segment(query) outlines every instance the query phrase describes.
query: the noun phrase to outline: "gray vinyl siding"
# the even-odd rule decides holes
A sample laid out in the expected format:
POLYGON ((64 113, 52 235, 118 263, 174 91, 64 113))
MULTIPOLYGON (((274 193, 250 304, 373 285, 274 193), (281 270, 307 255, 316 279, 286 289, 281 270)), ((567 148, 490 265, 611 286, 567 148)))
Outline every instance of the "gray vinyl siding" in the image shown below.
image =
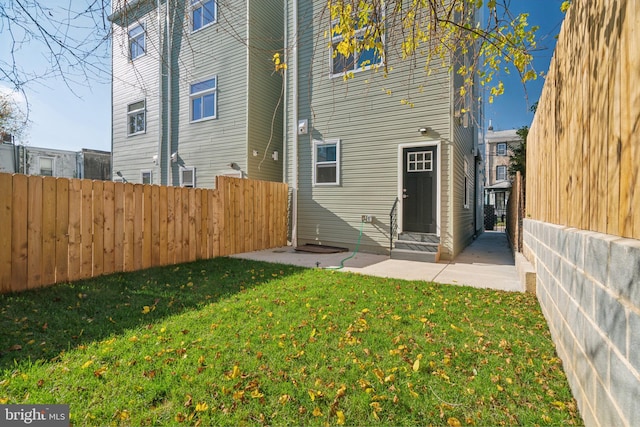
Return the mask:
POLYGON ((117 177, 116 172, 120 171, 123 177, 131 182, 139 182, 141 169, 153 169, 154 178, 158 170, 153 163, 153 156, 157 154, 160 92, 159 70, 158 33, 156 13, 154 7, 155 2, 143 1, 127 13, 122 21, 113 24, 112 63, 113 72, 112 97, 112 132, 113 176, 117 177), (128 105, 141 100, 146 100, 146 133, 131 136, 127 134, 128 125, 127 120, 128 105), (146 53, 133 61, 129 61, 128 42, 128 29, 140 23, 145 26, 146 53))
MULTIPOLYGON (((386 79, 382 73, 371 70, 355 73, 354 78, 346 81, 339 77, 330 78, 330 54, 324 34, 329 25, 329 16, 322 12, 326 1, 298 1, 298 92, 299 98, 298 119, 309 119, 310 134, 297 137, 298 151, 298 243, 317 243, 353 248, 358 240, 361 214, 373 214, 377 220, 372 224, 365 224, 360 249, 371 252, 387 252, 389 243, 389 212, 398 194, 398 156, 399 144, 410 144, 436 139, 441 140, 441 236, 443 247, 453 248, 451 218, 447 213, 452 208, 450 192, 452 187, 450 178, 451 154, 451 80, 449 72, 443 67, 428 77, 392 55, 394 49, 388 48, 389 64, 395 68, 386 79), (337 139, 341 140, 340 186, 312 187, 312 144, 314 140, 337 139), (435 137, 424 137, 419 132, 420 127, 431 127, 435 132, 435 137), (409 95, 415 106, 411 108, 401 104, 401 100, 409 95)), ((296 139, 291 125, 287 128, 288 151, 292 152, 296 139)))
POLYGON ((474 206, 477 198, 473 189, 475 188, 475 175, 474 171, 475 161, 473 150, 473 135, 474 127, 470 126, 467 129, 460 126, 455 126, 455 133, 456 148, 453 163, 452 170, 454 178, 452 182, 453 186, 454 200, 452 212, 453 235, 454 237, 452 258, 455 258, 471 241, 475 233, 474 220, 474 206), (468 174, 469 196, 469 204, 468 208, 464 208, 464 178, 465 174, 464 169, 464 160, 466 159, 470 170, 468 174))
POLYGON ((178 166, 196 167, 196 183, 198 187, 213 187, 215 183, 215 176, 232 171, 227 165, 233 162, 246 172, 247 88, 247 47, 243 41, 246 37, 247 11, 246 1, 221 2, 218 8, 218 22, 191 34, 189 20, 185 18, 184 39, 179 49, 180 76, 174 76, 174 104, 178 110, 174 112, 172 139, 172 150, 179 153, 179 162, 173 169, 173 185, 178 185, 178 166), (217 76, 216 118, 199 122, 191 122, 190 89, 191 84, 208 79, 217 76))
MULTIPOLYGON (((235 163, 243 176, 259 179, 282 180, 282 115, 276 115, 272 144, 263 166, 258 168, 251 153, 256 148, 263 156, 271 131, 270 127, 281 86, 280 76, 272 76, 271 57, 283 45, 282 0, 256 1, 219 2, 217 21, 195 32, 191 32, 190 2, 175 1, 170 14, 172 24, 170 62, 158 54, 158 42, 156 2, 147 0, 135 18, 147 23, 147 54, 131 63, 127 56, 126 29, 114 24, 113 79, 113 138, 114 172, 120 170, 128 181, 139 182, 141 169, 152 169, 154 184, 179 185, 180 167, 195 167, 197 187, 214 187, 217 174, 239 173, 228 165, 235 163), (191 123, 190 86, 194 83, 216 76, 216 118, 191 123), (147 125, 145 134, 127 137, 126 105, 144 97, 147 101, 147 125), (250 24, 258 34, 264 34, 265 40, 252 40, 248 43, 250 24), (270 158, 273 150, 279 151, 280 158, 277 163, 270 158), (170 159, 171 153, 178 153, 178 161, 174 164, 170 159), (153 165, 152 158, 159 154, 159 165, 153 165)), ((165 13, 165 1, 161 13, 164 47, 165 13)))
POLYGON ((284 160, 282 119, 283 104, 283 79, 280 73, 274 73, 273 53, 282 53, 284 30, 284 5, 282 1, 250 1, 249 6, 249 78, 247 99, 248 103, 248 174, 250 178, 256 177, 272 181, 282 181, 284 160), (278 152, 278 161, 272 158, 273 152, 278 152), (253 155, 253 150, 257 150, 257 156, 253 155))
POLYGON ((475 233, 475 212, 474 208, 477 201, 475 193, 475 164, 474 135, 477 131, 477 120, 473 118, 475 109, 469 96, 462 98, 459 94, 459 89, 463 84, 463 78, 458 73, 453 73, 452 109, 451 113, 454 118, 452 122, 453 145, 454 149, 452 154, 451 173, 452 178, 451 185, 452 202, 450 208, 453 241, 451 251, 445 258, 453 259, 471 242, 475 233), (468 209, 464 206, 465 192, 465 174, 468 179, 469 194, 468 209), (465 171, 465 159, 469 170, 465 171), (465 113, 461 113, 462 109, 469 110, 465 113))

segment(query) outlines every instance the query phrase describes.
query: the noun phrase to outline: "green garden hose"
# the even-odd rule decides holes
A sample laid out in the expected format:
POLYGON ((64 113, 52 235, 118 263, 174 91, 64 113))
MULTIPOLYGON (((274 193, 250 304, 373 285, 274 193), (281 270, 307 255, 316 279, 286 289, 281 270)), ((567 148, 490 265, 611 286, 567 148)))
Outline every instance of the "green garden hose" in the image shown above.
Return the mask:
POLYGON ((363 232, 364 222, 365 221, 361 221, 361 225, 358 240, 353 252, 351 255, 341 260, 339 266, 334 266, 326 267, 323 269, 338 270, 344 268, 344 262, 352 258, 357 254, 360 244, 363 232))

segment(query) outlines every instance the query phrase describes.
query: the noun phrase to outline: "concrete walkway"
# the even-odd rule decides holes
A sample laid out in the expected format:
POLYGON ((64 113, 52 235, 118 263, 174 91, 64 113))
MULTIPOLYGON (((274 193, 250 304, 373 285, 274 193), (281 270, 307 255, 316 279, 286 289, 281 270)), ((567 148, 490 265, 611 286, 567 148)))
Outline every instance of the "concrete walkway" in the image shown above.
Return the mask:
POLYGON ((509 291, 524 291, 524 285, 520 282, 513 257, 504 232, 485 231, 452 262, 444 261, 436 263, 426 263, 391 259, 385 255, 358 253, 350 259, 344 259, 353 255, 350 251, 336 254, 321 254, 296 252, 291 246, 235 255, 233 257, 309 267, 331 268, 340 267, 342 260, 344 267, 339 271, 349 271, 374 276, 412 280, 421 280, 509 291))

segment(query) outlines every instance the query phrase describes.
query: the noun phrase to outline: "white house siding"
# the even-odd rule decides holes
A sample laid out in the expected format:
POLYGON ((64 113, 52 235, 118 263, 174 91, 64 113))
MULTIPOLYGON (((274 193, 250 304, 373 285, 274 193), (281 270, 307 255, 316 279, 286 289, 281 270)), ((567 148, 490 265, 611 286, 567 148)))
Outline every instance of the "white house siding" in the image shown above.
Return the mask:
MULTIPOLYGON (((254 138, 257 149, 262 155, 267 117, 270 124, 281 87, 280 76, 272 76, 271 59, 273 52, 282 47, 282 22, 274 22, 272 12, 278 12, 282 16, 282 1, 253 1, 250 8, 247 1, 219 2, 217 22, 191 33, 189 2, 171 1, 171 61, 164 61, 162 91, 158 92, 160 63, 158 55, 147 55, 134 61, 137 73, 145 75, 144 91, 136 86, 131 90, 116 82, 118 75, 132 75, 131 66, 126 59, 126 50, 120 51, 114 49, 114 171, 120 170, 129 181, 139 182, 141 169, 154 170, 154 183, 178 185, 180 167, 195 167, 197 187, 214 187, 217 174, 239 173, 248 178, 282 180, 282 163, 271 161, 265 168, 250 170, 248 155, 252 153, 248 128, 253 122, 261 129, 254 138), (191 84, 216 76, 217 80, 216 118, 192 123, 189 97, 191 84), (126 107, 136 91, 152 93, 147 110, 147 133, 126 138, 126 107), (261 51, 255 53, 248 45, 249 24, 263 29, 270 22, 278 26, 279 37, 268 37, 270 45, 260 44, 261 51), (162 99, 162 145, 157 166, 152 163, 153 156, 158 154, 159 134, 158 121, 158 102, 162 99), (250 98, 251 81, 254 86, 273 86, 276 88, 255 91, 250 98), (171 103, 167 91, 167 81, 171 82, 171 103), (170 162, 171 153, 177 153, 177 162, 170 162), (115 114, 117 108, 125 112, 121 118, 115 114), (147 59, 150 65, 141 72, 140 69, 147 59), (170 147, 167 147, 167 137, 170 132, 170 147), (236 170, 229 167, 230 163, 237 165, 236 170), (260 74, 249 79, 249 74, 260 74)), ((275 124, 275 149, 281 150, 281 118, 275 124)), ((155 22, 156 10, 151 7, 156 2, 150 2, 143 19, 155 22)), ((157 44, 157 33, 148 30, 147 40, 157 44)), ((165 18, 163 2, 163 27, 165 18)))
MULTIPOLYGON (((451 208, 451 157, 452 152, 451 117, 451 78, 445 67, 426 77, 419 66, 414 70, 408 62, 401 62, 393 53, 394 49, 388 47, 389 63, 393 70, 386 79, 381 72, 367 71, 355 73, 354 78, 345 82, 342 78, 330 78, 330 51, 327 47, 329 40, 323 35, 329 30, 329 17, 326 10, 322 16, 326 1, 298 1, 298 92, 299 98, 298 119, 309 119, 310 133, 297 138, 298 152, 298 243, 316 243, 353 248, 358 240, 361 214, 372 214, 376 219, 373 224, 365 224, 360 249, 372 252, 387 252, 389 243, 389 212, 398 193, 398 145, 423 142, 436 139, 441 141, 441 240, 445 257, 453 247, 452 215, 447 214, 451 208), (312 187, 312 140, 341 139, 340 186, 312 187), (435 132, 426 138, 418 132, 421 127, 431 127, 435 132), (401 100, 408 96, 414 104, 413 108, 401 104, 401 100)), ((288 153, 292 153, 296 139, 288 125, 288 153)), ((290 8, 289 23, 293 23, 290 8)), ((292 171, 288 169, 290 181, 292 171)))

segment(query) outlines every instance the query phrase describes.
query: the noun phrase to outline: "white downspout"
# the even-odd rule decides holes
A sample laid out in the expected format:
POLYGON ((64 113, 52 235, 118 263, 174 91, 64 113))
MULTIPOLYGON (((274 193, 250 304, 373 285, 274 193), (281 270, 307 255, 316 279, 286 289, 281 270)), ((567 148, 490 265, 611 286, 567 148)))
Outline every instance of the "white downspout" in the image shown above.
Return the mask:
POLYGON ((167 93, 166 97, 167 101, 167 185, 173 185, 172 170, 172 125, 171 127, 172 119, 172 38, 172 31, 169 4, 171 0, 166 0, 166 19, 165 28, 167 35, 166 39, 167 49, 167 93))
MULTIPOLYGON (((162 184, 161 176, 162 170, 162 148, 163 136, 162 132, 163 112, 163 97, 162 84, 163 64, 162 41, 162 36, 161 25, 162 21, 161 16, 161 0, 157 0, 157 20, 158 42, 158 56, 159 60, 158 83, 158 136, 157 159, 157 167, 159 184, 162 184)), ((148 108, 146 104, 144 108, 148 108)))
POLYGON ((291 186, 292 184, 292 243, 293 247, 297 247, 298 197, 298 133, 297 129, 298 115, 298 25, 298 0, 293 0, 293 25, 294 37, 291 56, 294 61, 294 65, 292 71, 293 120, 292 121, 293 140, 292 155, 293 161, 291 186))

